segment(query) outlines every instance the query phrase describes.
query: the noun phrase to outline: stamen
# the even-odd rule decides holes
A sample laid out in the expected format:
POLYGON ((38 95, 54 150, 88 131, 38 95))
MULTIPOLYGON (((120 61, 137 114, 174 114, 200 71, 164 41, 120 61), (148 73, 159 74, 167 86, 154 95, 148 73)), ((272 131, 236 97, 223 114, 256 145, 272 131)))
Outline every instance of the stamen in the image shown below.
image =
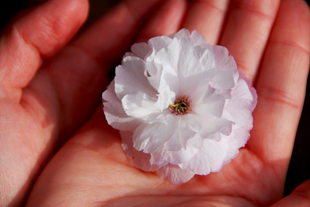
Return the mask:
POLYGON ((188 99, 188 97, 184 96, 179 96, 174 102, 174 104, 169 104, 169 108, 171 112, 177 115, 184 115, 191 111, 191 109, 188 99))

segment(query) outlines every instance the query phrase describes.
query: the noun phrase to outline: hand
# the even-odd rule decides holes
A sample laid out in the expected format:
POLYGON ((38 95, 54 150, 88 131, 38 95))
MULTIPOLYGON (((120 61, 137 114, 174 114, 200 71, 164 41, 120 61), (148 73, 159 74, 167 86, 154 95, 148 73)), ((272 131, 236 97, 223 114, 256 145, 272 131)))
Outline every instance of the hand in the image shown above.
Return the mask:
POLYGON ((135 168, 122 150, 118 133, 106 123, 100 102, 100 96, 109 82, 107 75, 108 71, 120 58, 132 43, 143 21, 160 0, 133 0, 121 3, 75 39, 60 52, 59 51, 72 37, 86 17, 88 3, 84 0, 52 0, 24 14, 8 27, 0 41, 0 76, 1 80, 0 95, 1 99, 0 116, 1 136, 0 149, 0 201, 2 205, 18 206, 24 202, 32 184, 36 180, 26 202, 26 206, 74 206, 106 205, 127 206, 133 205, 152 206, 167 206, 224 205, 239 206, 272 205, 277 206, 307 205, 307 199, 297 196, 301 193, 310 191, 310 187, 307 182, 289 196, 281 200, 286 173, 302 108, 309 65, 310 30, 308 26, 310 22, 309 10, 304 2, 300 0, 249 1, 241 0, 229 4, 229 0, 217 1, 192 1, 187 14, 186 9, 188 3, 184 0, 166 0, 148 21, 140 32, 138 41, 144 41, 153 36, 173 33, 183 27, 201 32, 211 44, 219 44, 225 46, 235 58, 239 68, 252 80, 258 94, 258 105, 254 112, 254 128, 251 132, 251 137, 246 147, 241 149, 239 155, 220 172, 204 176, 196 176, 186 184, 176 186, 162 180, 154 173, 145 173, 135 168), (56 155, 53 153, 60 148, 56 155))

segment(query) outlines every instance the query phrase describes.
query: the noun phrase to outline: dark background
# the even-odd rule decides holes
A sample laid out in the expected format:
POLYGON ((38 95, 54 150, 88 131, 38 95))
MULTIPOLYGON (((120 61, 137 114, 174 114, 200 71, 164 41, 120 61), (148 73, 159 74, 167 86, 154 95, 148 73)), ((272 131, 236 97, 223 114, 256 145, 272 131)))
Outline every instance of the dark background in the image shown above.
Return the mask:
MULTIPOLYGON (((288 194, 301 183, 309 179, 310 179, 310 123, 310 93, 309 80, 308 78, 307 92, 303 110, 298 129, 295 143, 293 153, 290 164, 287 177, 284 194, 287 195, 288 194)), ((19 11, 28 8, 32 7, 44 1, 45 0, 14 0, 12 1, 4 1, 5 3, 1 2, 0 7, 0 30, 2 30, 9 20, 19 11)), ((89 17, 86 23, 86 26, 100 16, 120 0, 89 0, 90 4, 90 10, 89 17)), ((307 0, 308 6, 310 0, 307 0)))

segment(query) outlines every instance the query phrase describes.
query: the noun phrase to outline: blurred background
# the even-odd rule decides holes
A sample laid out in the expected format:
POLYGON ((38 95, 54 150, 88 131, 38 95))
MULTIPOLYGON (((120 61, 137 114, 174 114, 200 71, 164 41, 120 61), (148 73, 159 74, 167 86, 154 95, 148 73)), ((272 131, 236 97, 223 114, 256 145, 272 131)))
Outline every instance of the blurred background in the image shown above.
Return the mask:
MULTIPOLYGON (((288 194, 295 188, 303 182, 310 179, 310 92, 309 79, 308 77, 307 92, 305 102, 297 133, 293 153, 290 164, 289 168, 286 182, 284 195, 288 194)), ((14 0, 12 1, 2 1, 0 7, 0 32, 3 28, 18 11, 32 7, 38 5, 46 0, 14 0)), ((84 28, 120 1, 121 0, 89 0, 90 4, 90 10, 89 17, 87 21, 83 27, 84 28)), ((310 0, 307 0, 308 6, 310 0)))

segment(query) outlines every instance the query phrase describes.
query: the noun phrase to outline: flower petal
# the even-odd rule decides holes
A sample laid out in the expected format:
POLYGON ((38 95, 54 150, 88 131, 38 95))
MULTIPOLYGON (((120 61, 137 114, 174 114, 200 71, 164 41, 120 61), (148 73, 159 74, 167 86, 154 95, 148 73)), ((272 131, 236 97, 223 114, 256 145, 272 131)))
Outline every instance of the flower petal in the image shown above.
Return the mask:
POLYGON ((144 60, 152 53, 152 47, 146 43, 144 42, 140 42, 142 43, 135 43, 135 44, 131 46, 131 51, 138 57, 144 60))
POLYGON ((192 105, 192 110, 196 112, 199 116, 214 116, 220 118, 222 115, 225 104, 225 98, 222 94, 217 94, 215 89, 211 87, 207 87, 205 93, 203 94, 199 97, 197 93, 202 93, 203 89, 201 89, 198 92, 199 88, 195 93, 193 99, 194 105, 192 105))
POLYGON ((135 131, 133 137, 134 148, 135 148, 139 151, 143 150, 146 153, 151 153, 155 151, 160 147, 173 136, 174 132, 175 132, 179 125, 180 120, 176 119, 173 115, 170 115, 166 117, 169 124, 159 123, 154 123, 148 124, 142 123, 135 131))
POLYGON ((199 116, 192 114, 188 114, 185 116, 176 117, 180 120, 179 124, 173 134, 170 138, 166 143, 165 146, 165 150, 172 151, 178 151, 185 148, 186 146, 187 141, 192 138, 198 133, 200 133, 200 132, 202 128, 202 121, 199 116))
POLYGON ((192 178, 195 173, 204 175, 221 170, 225 164, 229 163, 238 153, 240 148, 246 144, 250 136, 249 131, 253 126, 253 119, 252 114, 257 102, 257 93, 243 74, 237 70, 237 66, 233 57, 229 55, 225 47, 209 45, 203 36, 196 31, 190 32, 184 28, 177 33, 168 37, 163 36, 150 39, 147 43, 138 43, 132 46, 132 52, 126 53, 122 61, 122 65, 117 67, 115 80, 103 94, 105 114, 109 124, 116 128, 121 130, 122 144, 123 148, 129 157, 133 157, 136 168, 148 171, 157 171, 158 175, 174 184, 181 184, 192 178), (180 112, 175 114, 170 111, 169 104, 176 104, 180 112), (181 108, 190 109, 183 113, 181 108), (184 99, 184 103, 179 100, 184 99))
POLYGON ((147 154, 140 151, 138 151, 134 148, 133 147, 132 136, 133 138, 133 133, 130 132, 120 131, 120 133, 122 140, 122 146, 128 157, 132 158, 133 156, 135 166, 140 169, 148 172, 152 172, 157 170, 158 168, 159 170, 159 166, 155 165, 151 165, 149 160, 150 160, 151 157, 150 154, 147 154))
POLYGON ((211 49, 212 47, 207 41, 204 36, 195 30, 194 30, 190 36, 190 40, 191 44, 195 47, 197 46, 202 47, 207 49, 211 49))
POLYGON ((185 29, 182 29, 176 33, 170 36, 173 38, 176 37, 177 39, 181 39, 183 38, 188 40, 189 42, 190 38, 190 34, 189 30, 185 29))
POLYGON ((223 118, 219 118, 211 116, 207 116, 205 117, 201 117, 201 118, 203 125, 202 129, 199 134, 201 137, 210 139, 219 140, 220 138, 220 134, 227 135, 227 136, 231 133, 232 129, 233 122, 223 118))
POLYGON ((151 153, 151 157, 150 162, 152 165, 156 165, 160 167, 164 166, 170 163, 176 165, 186 162, 192 158, 194 156, 195 156, 198 151, 198 149, 189 145, 186 145, 186 147, 181 149, 178 151, 169 151, 163 146, 153 153, 151 153))
POLYGON ((116 69, 115 86, 115 91, 119 99, 121 100, 125 95, 130 94, 134 94, 138 91, 142 92, 152 97, 156 98, 156 91, 149 83, 145 76, 145 62, 141 59, 136 57, 132 57, 128 56, 123 60, 123 64, 122 65, 117 67, 116 69))
POLYGON ((256 95, 255 97, 256 93, 254 90, 254 96, 253 94, 249 89, 247 84, 243 79, 239 79, 237 83, 236 87, 232 92, 232 98, 228 100, 224 110, 223 117, 232 121, 236 123, 236 128, 246 125, 250 122, 252 121, 252 111, 254 108, 256 104, 257 100, 254 98, 258 97, 256 95))
POLYGON ((147 95, 139 91, 137 94, 129 94, 124 96, 121 102, 125 112, 128 116, 134 117, 150 123, 155 122, 162 122, 167 124, 168 123, 167 118, 167 114, 171 114, 167 108, 165 111, 162 111, 156 107, 155 106, 155 100, 147 95))
POLYGON ((180 168, 184 169, 188 169, 195 173, 196 174, 202 175, 206 175, 210 173, 211 172, 216 172, 221 170, 224 164, 224 160, 226 157, 228 146, 226 142, 222 140, 218 141, 216 141, 209 139, 205 139, 203 143, 203 146, 201 150, 191 159, 187 162, 182 164, 179 164, 180 168))
POLYGON ((142 122, 133 117, 128 116, 123 109, 121 102, 116 95, 114 85, 115 85, 115 81, 113 80, 110 84, 107 89, 102 95, 102 97, 105 102, 103 103, 104 107, 104 112, 107 120, 110 125, 114 128, 120 130, 131 131, 133 132, 140 124, 142 122))
POLYGON ((172 40, 172 38, 165 36, 158 36, 160 37, 155 37, 150 39, 148 42, 153 48, 154 49, 153 52, 157 53, 159 51, 163 48, 164 48, 171 44, 172 40))
POLYGON ((189 114, 185 117, 181 117, 172 115, 166 117, 169 124, 156 123, 150 124, 142 124, 135 130, 133 138, 134 142, 134 146, 138 151, 142 150, 146 153, 154 153, 158 149, 165 143, 165 150, 172 151, 177 151, 182 149, 186 147, 187 140, 195 136, 195 134, 199 132, 202 126, 201 122, 198 116, 189 114))
POLYGON ((169 104, 172 103, 176 96, 177 91, 178 93, 179 84, 179 80, 177 75, 175 71, 170 67, 166 67, 164 66, 162 71, 158 89, 157 89, 159 94, 158 95, 158 99, 156 103, 155 102, 155 106, 161 110, 168 108, 169 104))
POLYGON ((177 166, 169 164, 164 167, 161 168, 156 171, 159 177, 163 178, 161 179, 166 179, 171 183, 177 185, 184 183, 188 181, 195 175, 192 171, 188 170, 181 169, 177 166))

